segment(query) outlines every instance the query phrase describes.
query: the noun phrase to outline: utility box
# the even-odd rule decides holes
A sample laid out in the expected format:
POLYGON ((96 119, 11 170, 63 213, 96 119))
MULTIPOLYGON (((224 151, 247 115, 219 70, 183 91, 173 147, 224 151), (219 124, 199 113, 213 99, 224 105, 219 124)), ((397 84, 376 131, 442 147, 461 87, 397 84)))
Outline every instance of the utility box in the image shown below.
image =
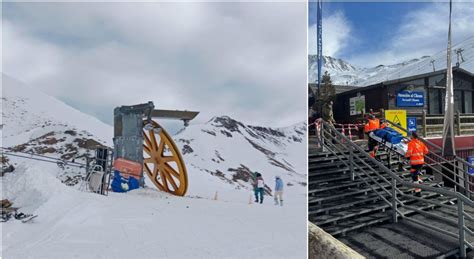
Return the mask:
MULTIPOLYGON (((121 158, 135 162, 136 162, 142 167, 143 163, 143 144, 144 140, 143 135, 143 123, 144 117, 149 117, 149 115, 154 108, 152 101, 144 104, 129 106, 121 106, 114 109, 114 160, 121 158)), ((143 168, 140 167, 141 179, 143 176, 143 168)))

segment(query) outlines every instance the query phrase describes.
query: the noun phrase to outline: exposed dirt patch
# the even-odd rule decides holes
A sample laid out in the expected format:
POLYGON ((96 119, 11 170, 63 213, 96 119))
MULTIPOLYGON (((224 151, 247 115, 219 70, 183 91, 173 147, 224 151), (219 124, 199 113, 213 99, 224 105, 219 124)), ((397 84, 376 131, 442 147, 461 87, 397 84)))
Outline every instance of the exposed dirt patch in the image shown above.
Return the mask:
POLYGON ((220 161, 225 161, 220 155, 220 154, 216 149, 215 154, 220 161))
POLYGON ((223 127, 230 131, 231 132, 240 132, 239 127, 245 128, 245 125, 244 125, 240 122, 234 120, 229 117, 225 116, 221 117, 218 117, 214 118, 213 122, 215 123, 214 126, 219 127, 223 127))
POLYGON ((53 147, 35 147, 34 150, 36 154, 42 154, 51 153, 55 153, 57 150, 53 147))
POLYGON ((182 148, 182 153, 183 155, 191 153, 195 152, 194 151, 189 145, 185 144, 182 148))
POLYGON ((292 136, 292 140, 295 142, 297 142, 301 143, 302 141, 302 139, 298 137, 294 136, 292 136))
POLYGON ((95 149, 99 147, 104 147, 103 145, 95 140, 91 139, 83 139, 76 138, 73 142, 77 143, 77 144, 80 148, 91 149, 95 149))
POLYGON ((229 168, 228 171, 230 172, 234 172, 232 175, 232 179, 235 183, 236 182, 239 180, 245 182, 249 182, 253 181, 253 174, 251 170, 247 167, 241 164, 240 167, 236 168, 229 168))
POLYGON ((224 135, 228 137, 232 137, 232 134, 229 132, 225 130, 221 130, 220 132, 224 135))
POLYGON ((57 144, 59 142, 64 142, 65 140, 65 138, 63 138, 59 139, 59 140, 54 137, 49 137, 51 138, 47 138, 41 141, 39 141, 40 144, 51 145, 57 144))
MULTIPOLYGON (((281 132, 270 128, 255 126, 249 126, 249 128, 253 129, 253 130, 267 134, 272 136, 279 137, 285 137, 285 134, 281 132)), ((264 136, 263 134, 262 136, 264 136)))
POLYGON ((217 170, 214 172, 207 170, 205 171, 207 171, 212 175, 217 177, 224 181, 229 182, 227 183, 232 183, 232 181, 226 178, 224 173, 218 170, 217 170))
POLYGON ((255 148, 261 152, 268 156, 273 156, 271 157, 275 156, 275 153, 262 147, 256 143, 251 140, 247 138, 245 139, 255 148))
POLYGON ((23 152, 25 149, 26 151, 26 149, 28 145, 27 143, 23 143, 25 144, 18 145, 11 148, 10 149, 11 151, 16 152, 23 152))
POLYGON ((216 133, 212 131, 205 130, 201 130, 201 131, 211 135, 216 136, 216 133))
POLYGON ((269 158, 271 164, 284 169, 287 171, 292 172, 294 172, 294 170, 288 166, 277 160, 273 158, 269 158))
POLYGON ((73 130, 68 130, 64 131, 64 133, 72 136, 76 136, 77 134, 77 132, 73 130))

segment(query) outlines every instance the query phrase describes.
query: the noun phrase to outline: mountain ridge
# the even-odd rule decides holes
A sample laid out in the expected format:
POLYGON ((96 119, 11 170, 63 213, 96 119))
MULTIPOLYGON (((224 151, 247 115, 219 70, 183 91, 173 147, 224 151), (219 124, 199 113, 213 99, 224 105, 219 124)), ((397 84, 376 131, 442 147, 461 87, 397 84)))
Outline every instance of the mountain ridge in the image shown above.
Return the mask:
MULTIPOLYGON (((328 56, 325 56, 323 60, 323 67, 322 72, 328 71, 331 75, 332 82, 337 85, 366 86, 382 82, 426 73, 433 72, 433 63, 436 71, 441 70, 446 68, 446 50, 442 50, 432 55, 415 58, 395 64, 385 65, 378 65, 374 67, 361 67, 355 66, 344 60, 328 56)), ((456 49, 463 49, 462 56, 465 62, 460 62, 460 67, 474 74, 474 36, 452 46, 452 63, 454 66, 457 62, 457 58, 456 49)), ((317 55, 308 55, 308 79, 310 83, 317 83, 317 55)))
MULTIPOLYGON (((283 176, 289 186, 299 186, 297 193, 304 193, 306 181, 305 163, 306 151, 305 141, 306 126, 304 122, 286 127, 278 128, 250 125, 236 120, 226 115, 212 117, 207 123, 191 124, 172 137, 180 149, 188 170, 190 181, 190 195, 209 196, 210 190, 228 192, 236 189, 251 190, 253 185, 249 176, 254 171, 262 172, 268 181, 277 175, 283 176)), ((78 159, 88 154, 92 156, 94 148, 101 145, 112 147, 113 127, 77 110, 58 100, 24 84, 13 78, 2 74, 2 124, 3 146, 17 152, 26 152, 58 157, 65 160, 78 159)), ((149 181, 148 186, 154 186, 149 181)))

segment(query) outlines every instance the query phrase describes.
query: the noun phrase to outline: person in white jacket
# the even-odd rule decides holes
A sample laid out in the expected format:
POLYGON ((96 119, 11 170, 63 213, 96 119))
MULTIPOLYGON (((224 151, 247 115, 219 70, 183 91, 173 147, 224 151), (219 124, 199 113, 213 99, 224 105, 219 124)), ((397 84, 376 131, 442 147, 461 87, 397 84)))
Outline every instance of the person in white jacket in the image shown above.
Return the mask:
POLYGON ((255 201, 257 203, 263 204, 264 189, 265 185, 262 175, 260 173, 256 173, 256 177, 254 185, 255 201))

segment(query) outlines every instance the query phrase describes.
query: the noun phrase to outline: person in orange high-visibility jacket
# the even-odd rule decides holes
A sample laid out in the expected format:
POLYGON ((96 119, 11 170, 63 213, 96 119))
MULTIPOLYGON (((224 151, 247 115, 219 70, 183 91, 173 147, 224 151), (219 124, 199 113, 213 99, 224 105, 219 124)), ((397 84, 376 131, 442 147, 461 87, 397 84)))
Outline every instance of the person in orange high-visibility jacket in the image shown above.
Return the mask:
POLYGON ((376 141, 369 137, 370 132, 374 131, 380 128, 380 121, 374 115, 370 114, 368 118, 368 122, 366 123, 364 127, 364 131, 367 135, 368 139, 368 146, 369 152, 372 152, 377 144, 376 141))
MULTIPOLYGON (((416 132, 411 132, 411 139, 408 144, 408 148, 405 156, 410 159, 410 163, 411 167, 410 171, 413 183, 421 183, 421 180, 419 176, 422 168, 425 163, 424 160, 424 156, 428 153, 428 149, 423 142, 420 141, 416 132)), ((421 191, 419 188, 415 188, 415 193, 417 196, 421 196, 421 191)))

